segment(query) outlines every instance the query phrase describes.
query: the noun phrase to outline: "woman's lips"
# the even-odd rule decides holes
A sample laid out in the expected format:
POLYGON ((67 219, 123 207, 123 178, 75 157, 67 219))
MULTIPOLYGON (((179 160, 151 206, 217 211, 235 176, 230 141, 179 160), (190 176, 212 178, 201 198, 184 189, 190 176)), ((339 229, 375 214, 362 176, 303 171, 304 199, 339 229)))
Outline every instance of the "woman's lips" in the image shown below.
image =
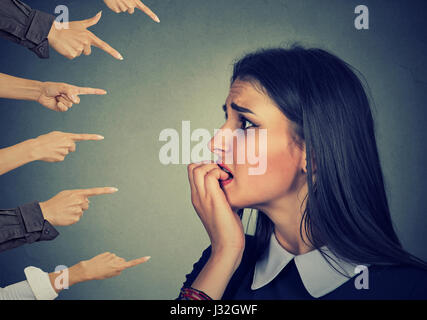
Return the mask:
POLYGON ((221 186, 224 186, 232 182, 232 181, 234 177, 231 170, 224 164, 222 163, 217 163, 217 164, 222 170, 228 174, 228 178, 224 180, 220 180, 219 183, 220 181, 221 186))

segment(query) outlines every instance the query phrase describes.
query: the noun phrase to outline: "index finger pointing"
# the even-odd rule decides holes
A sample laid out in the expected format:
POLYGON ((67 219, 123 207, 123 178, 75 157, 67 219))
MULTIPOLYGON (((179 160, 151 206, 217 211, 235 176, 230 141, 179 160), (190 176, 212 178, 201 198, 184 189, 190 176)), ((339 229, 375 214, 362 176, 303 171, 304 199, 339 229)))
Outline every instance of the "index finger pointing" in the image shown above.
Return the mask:
POLYGON ((97 37, 92 33, 90 33, 93 45, 103 50, 108 53, 115 58, 121 60, 123 60, 123 58, 121 54, 120 53, 105 42, 97 37))
POLYGON ((81 190, 82 193, 86 196, 91 197, 89 196, 94 196, 106 194, 110 194, 114 193, 118 191, 118 189, 113 187, 102 187, 98 188, 93 188, 81 190))
POLYGON ((137 0, 136 3, 137 7, 146 14, 152 18, 155 22, 159 23, 160 21, 157 15, 152 12, 148 7, 141 2, 142 1, 137 0))
POLYGON ((149 256, 145 256, 147 257, 144 257, 132 260, 129 261, 124 264, 124 267, 127 269, 146 262, 152 257, 149 256))
POLYGON ((103 136, 96 134, 73 134, 73 133, 69 135, 71 135, 71 139, 75 141, 81 141, 98 140, 103 140, 104 138, 103 136))
POLYGON ((78 90, 78 95, 103 95, 107 93, 105 90, 101 89, 85 87, 79 87, 78 90))

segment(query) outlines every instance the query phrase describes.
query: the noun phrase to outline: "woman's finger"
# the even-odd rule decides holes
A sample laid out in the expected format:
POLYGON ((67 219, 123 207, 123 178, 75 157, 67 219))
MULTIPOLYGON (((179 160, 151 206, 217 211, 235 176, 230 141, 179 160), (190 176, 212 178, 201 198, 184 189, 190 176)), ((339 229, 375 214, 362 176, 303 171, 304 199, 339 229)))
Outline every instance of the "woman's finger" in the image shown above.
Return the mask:
POLYGON ((133 14, 135 10, 136 4, 134 0, 127 0, 128 9, 128 13, 131 14, 133 14))
POLYGON ((87 211, 89 207, 89 203, 88 202, 84 202, 81 206, 82 210, 86 211, 86 209, 87 211))
POLYGON ((59 111, 64 112, 65 112, 69 109, 61 102, 57 102, 57 105, 56 105, 59 111))
POLYGON ((117 3, 119 8, 121 12, 126 12, 128 10, 128 6, 124 1, 120 0, 118 0, 117 3))
POLYGON ((204 164, 198 167, 193 170, 193 179, 197 192, 201 198, 204 198, 206 193, 205 180, 205 175, 210 171, 216 168, 219 168, 217 164, 216 163, 213 163, 209 164, 204 164))
POLYGON ((160 22, 160 20, 157 15, 153 12, 152 12, 150 8, 149 8, 145 5, 139 0, 135 0, 137 8, 144 12, 146 14, 153 20, 158 23, 160 22))
POLYGON ((75 152, 76 148, 76 143, 72 142, 70 146, 69 147, 69 152, 75 152))
POLYGON ((62 149, 58 149, 58 151, 57 151, 59 155, 63 156, 67 156, 69 153, 69 149, 67 148, 60 148, 62 149))
POLYGON ((225 196, 225 195, 220 186, 219 181, 220 180, 225 180, 228 178, 228 174, 222 170, 218 167, 218 168, 213 169, 208 172, 205 177, 205 182, 206 194, 207 196, 211 195, 221 194, 225 196))
POLYGON ((62 89, 61 92, 61 96, 72 103, 79 104, 80 102, 80 98, 76 95, 78 95, 78 87, 66 84, 62 89))
POLYGON ((151 257, 152 256, 148 256, 144 257, 132 260, 129 261, 124 263, 123 265, 125 269, 130 268, 143 263, 147 262, 151 257))
POLYGON ((83 50, 83 54, 87 56, 89 56, 90 55, 92 50, 91 51, 91 46, 89 43, 87 46, 86 44, 83 50))
POLYGON ((201 164, 203 163, 192 163, 187 166, 188 171, 188 177, 192 194, 193 195, 197 194, 196 193, 196 188, 194 183, 193 174, 193 170, 199 166, 203 165, 201 164))
POLYGON ((71 108, 73 104, 70 100, 65 97, 61 95, 57 97, 57 101, 62 103, 63 104, 68 108, 71 108))

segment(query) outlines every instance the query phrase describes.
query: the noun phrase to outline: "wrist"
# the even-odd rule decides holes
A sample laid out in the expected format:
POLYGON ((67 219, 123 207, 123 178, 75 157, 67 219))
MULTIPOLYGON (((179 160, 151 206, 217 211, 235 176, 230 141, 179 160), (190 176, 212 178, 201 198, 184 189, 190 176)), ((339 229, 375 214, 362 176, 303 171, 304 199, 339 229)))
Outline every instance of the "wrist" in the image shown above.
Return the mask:
POLYGON ((64 289, 66 289, 71 286, 80 282, 86 281, 84 271, 81 262, 67 269, 68 273, 68 278, 66 279, 60 279, 60 281, 56 281, 58 277, 63 277, 63 275, 59 272, 52 272, 48 274, 51 285, 57 294, 58 293, 64 289))
POLYGON ((17 91, 12 95, 16 99, 31 101, 38 101, 38 100, 42 94, 43 90, 43 82, 37 80, 23 79, 17 84, 17 86, 13 89, 17 91))
POLYGON ((241 260, 241 256, 237 254, 233 254, 221 252, 212 253, 212 254, 199 274, 190 287, 194 289, 201 291, 207 295, 212 299, 221 299, 226 288, 230 280, 240 264, 241 260))
POLYGON ((47 220, 50 224, 55 225, 52 220, 50 214, 49 216, 49 211, 47 207, 47 202, 39 202, 39 204, 44 220, 47 220))
POLYGON ((55 22, 53 22, 48 34, 47 38, 50 46, 51 44, 52 46, 52 43, 56 37, 57 31, 57 29, 55 25, 55 22))
POLYGON ((232 261, 238 261, 242 258, 245 247, 244 241, 241 245, 237 246, 230 246, 218 245, 214 243, 212 243, 212 252, 211 257, 215 257, 217 259, 224 259, 232 261))
POLYGON ((30 100, 35 101, 37 102, 42 94, 43 92, 44 82, 36 80, 31 80, 30 89, 31 87, 32 96, 30 100))
POLYGON ((225 248, 220 250, 216 249, 216 250, 212 249, 212 252, 210 257, 208 263, 211 264, 219 266, 219 265, 224 269, 229 270, 233 273, 236 271, 240 264, 242 259, 243 253, 243 249, 242 251, 226 249, 225 248))
POLYGON ((74 284, 91 280, 88 276, 84 261, 82 261, 78 263, 69 268, 69 280, 70 286, 74 284))
POLYGON ((38 151, 39 147, 37 138, 33 138, 25 141, 23 143, 25 147, 27 156, 28 156, 30 161, 36 161, 41 159, 38 151))
POLYGON ((27 163, 37 160, 34 152, 35 148, 35 143, 34 139, 30 139, 22 142, 14 146, 13 148, 15 148, 17 152, 17 156, 18 156, 20 161, 27 163))
POLYGON ((25 156, 28 160, 30 162, 40 160, 37 151, 37 138, 33 138, 35 139, 24 140, 26 141, 22 142, 22 146, 25 150, 25 156))

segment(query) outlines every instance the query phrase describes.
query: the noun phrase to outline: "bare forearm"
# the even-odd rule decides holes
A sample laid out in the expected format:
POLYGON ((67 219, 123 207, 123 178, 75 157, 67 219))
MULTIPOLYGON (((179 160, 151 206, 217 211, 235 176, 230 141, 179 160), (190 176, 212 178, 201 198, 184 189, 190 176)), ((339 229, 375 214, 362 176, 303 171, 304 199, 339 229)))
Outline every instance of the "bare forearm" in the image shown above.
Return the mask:
POLYGON ((34 101, 38 99, 41 94, 42 82, 38 81, 20 78, 11 76, 6 74, 0 73, 0 98, 16 99, 23 100, 29 100, 34 101))
POLYGON ((58 293, 63 290, 65 285, 69 287, 75 284, 86 281, 91 280, 86 277, 86 273, 82 263, 81 262, 67 269, 68 276, 64 277, 63 272, 65 271, 55 272, 49 273, 49 277, 52 287, 58 293), (68 283, 64 283, 64 279, 68 281, 68 283), (62 279, 56 279, 60 277, 62 279))
POLYGON ((214 300, 221 299, 228 284, 235 271, 239 266, 241 259, 241 254, 234 255, 215 255, 210 258, 191 286, 193 288, 201 291, 205 293, 214 300))
POLYGON ((37 160, 34 154, 32 149, 33 139, 30 139, 10 147, 2 149, 0 149, 0 175, 1 175, 14 169, 24 165, 30 162, 37 160))

